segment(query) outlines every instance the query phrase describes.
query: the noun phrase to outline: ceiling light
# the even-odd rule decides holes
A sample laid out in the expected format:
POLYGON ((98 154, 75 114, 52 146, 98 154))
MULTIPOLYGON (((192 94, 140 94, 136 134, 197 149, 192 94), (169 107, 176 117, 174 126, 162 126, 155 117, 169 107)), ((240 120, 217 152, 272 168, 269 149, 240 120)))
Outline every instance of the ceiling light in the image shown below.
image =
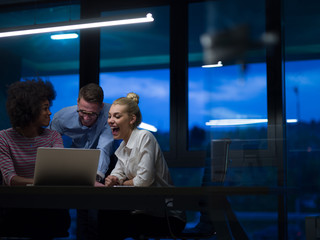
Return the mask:
POLYGON ((112 26, 132 24, 141 23, 152 22, 155 20, 149 12, 145 17, 140 18, 136 18, 117 20, 105 20, 104 18, 94 19, 90 19, 60 23, 61 25, 57 23, 53 24, 45 24, 33 25, 26 28, 20 29, 14 28, 16 29, 7 30, 3 32, 0 32, 0 38, 10 37, 17 36, 34 34, 43 33, 55 32, 72 30, 76 30, 94 28, 107 27, 112 26))
POLYGON ((202 68, 209 68, 218 67, 222 67, 223 65, 221 61, 217 61, 219 62, 217 64, 203 65, 202 68))
MULTIPOLYGON (((268 121, 268 119, 221 119, 217 120, 210 120, 210 121, 205 123, 206 126, 228 126, 243 125, 254 124, 263 123, 267 123, 268 121)), ((296 123, 299 121, 296 119, 287 119, 287 123, 296 123)))
POLYGON ((68 33, 66 34, 58 34, 52 35, 49 37, 53 40, 60 40, 69 39, 73 39, 78 38, 79 35, 76 33, 68 33))

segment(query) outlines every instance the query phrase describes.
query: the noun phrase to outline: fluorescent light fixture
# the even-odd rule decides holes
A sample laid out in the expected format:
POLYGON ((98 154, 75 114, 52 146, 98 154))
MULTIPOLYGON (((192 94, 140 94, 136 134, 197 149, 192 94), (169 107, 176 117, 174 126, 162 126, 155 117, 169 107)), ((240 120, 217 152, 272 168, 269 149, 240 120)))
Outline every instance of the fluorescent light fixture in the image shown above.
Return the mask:
POLYGON ((157 132, 157 128, 152 125, 145 123, 141 122, 141 123, 138 127, 143 129, 148 130, 152 132, 157 132))
MULTIPOLYGON (((205 123, 206 126, 231 126, 242 125, 255 124, 262 123, 266 123, 269 121, 266 119, 222 119, 218 120, 210 120, 210 121, 205 123)), ((299 121, 296 119, 287 119, 287 123, 296 123, 299 121)))
POLYGON ((17 36, 34 34, 43 33, 56 32, 63 31, 76 30, 94 28, 107 27, 112 26, 132 24, 151 22, 155 21, 151 13, 147 13, 146 17, 139 18, 135 18, 118 20, 104 20, 104 18, 97 19, 93 20, 83 20, 68 22, 62 24, 56 23, 54 25, 50 24, 36 25, 31 26, 27 29, 12 30, 8 30, 4 32, 0 32, 0 38, 10 37, 17 36))
POLYGON ((66 34, 58 34, 52 35, 50 36, 52 40, 60 40, 69 39, 73 39, 78 38, 79 35, 76 33, 68 33, 66 34))
POLYGON ((287 123, 297 123, 298 121, 298 119, 287 119, 287 123))
POLYGON ((251 124, 262 123, 266 123, 267 121, 267 119, 221 119, 219 120, 211 120, 208 122, 206 122, 206 125, 209 126, 223 126, 238 125, 251 124))
POLYGON ((219 62, 217 64, 203 65, 202 68, 209 68, 218 67, 222 67, 223 65, 221 61, 217 61, 219 62))

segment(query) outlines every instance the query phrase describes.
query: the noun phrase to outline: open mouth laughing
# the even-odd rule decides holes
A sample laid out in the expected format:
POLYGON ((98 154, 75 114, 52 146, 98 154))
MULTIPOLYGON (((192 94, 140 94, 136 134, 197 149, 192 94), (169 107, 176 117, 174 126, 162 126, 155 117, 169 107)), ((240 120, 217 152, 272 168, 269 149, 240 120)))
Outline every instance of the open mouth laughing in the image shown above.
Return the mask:
POLYGON ((115 137, 116 136, 119 134, 120 128, 116 127, 111 127, 112 133, 115 137))

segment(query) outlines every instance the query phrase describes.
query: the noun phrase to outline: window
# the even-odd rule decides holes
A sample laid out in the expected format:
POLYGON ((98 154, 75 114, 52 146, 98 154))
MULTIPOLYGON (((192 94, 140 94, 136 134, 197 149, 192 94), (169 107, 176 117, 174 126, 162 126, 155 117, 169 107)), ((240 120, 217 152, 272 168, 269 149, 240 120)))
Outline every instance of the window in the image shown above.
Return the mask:
POLYGON ((133 71, 119 72, 101 73, 100 78, 100 85, 104 90, 105 102, 111 103, 116 99, 120 97, 125 97, 130 92, 134 92, 138 94, 140 98, 139 105, 142 115, 142 124, 140 127, 151 131, 156 137, 163 151, 168 151, 169 149, 168 141, 169 135, 169 69, 162 70, 158 69, 156 70, 147 70, 133 71))
POLYGON ((50 81, 52 83, 57 94, 56 98, 53 102, 51 107, 50 110, 52 113, 52 117, 57 112, 63 108, 68 106, 77 105, 77 101, 79 90, 79 76, 77 75, 58 75, 56 76, 46 76, 40 77, 41 79, 50 81))
POLYGON ((234 65, 217 68, 203 68, 199 67, 189 68, 189 145, 190 149, 206 149, 208 143, 212 137, 215 139, 227 138, 238 139, 267 139, 267 107, 266 84, 266 64, 248 64, 245 71, 238 65, 234 65))
POLYGON ((256 11, 247 16, 248 9, 243 8, 243 2, 232 1, 232 5, 222 1, 210 1, 208 2, 194 3, 189 5, 189 57, 188 106, 188 127, 189 131, 188 142, 189 150, 206 150, 210 139, 230 138, 247 140, 252 139, 267 139, 268 112, 267 105, 267 79, 265 59, 265 51, 263 47, 257 49, 249 44, 258 41, 265 30, 265 17, 263 0, 249 4, 256 11), (204 37, 211 38, 218 42, 219 36, 224 45, 229 42, 230 46, 215 44, 209 50, 203 41, 204 37), (217 64, 220 60, 223 67, 203 68, 200 66, 211 64, 217 64), (242 8, 241 14, 234 14, 237 8, 242 8), (221 38, 222 34, 227 34, 226 40, 221 38), (238 40, 232 42, 232 37, 238 40), (251 21, 253 16, 256 21, 251 21))
POLYGON ((320 152, 320 110, 317 103, 320 89, 320 85, 318 77, 320 73, 319 68, 320 63, 318 46, 320 38, 314 31, 317 26, 320 19, 317 13, 319 8, 319 2, 314 0, 309 1, 307 5, 302 2, 298 1, 294 4, 290 1, 284 0, 285 41, 285 52, 286 60, 285 64, 286 104, 286 111, 287 119, 296 119, 298 122, 288 123, 286 128, 287 140, 288 182, 288 186, 298 190, 288 195, 288 229, 296 229, 295 233, 299 233, 303 236, 307 235, 304 231, 306 228, 304 220, 306 216, 311 216, 317 214, 320 196, 318 192, 313 190, 319 188, 319 183, 318 175, 320 152))
MULTIPOLYGON (((51 110, 53 114, 57 111, 66 106, 75 104, 79 88, 79 39, 57 40, 50 39, 51 33, 43 34, 29 35, 18 37, 4 38, 0 39, 0 48, 1 52, 0 61, 2 66, 0 73, 3 78, 2 83, 6 85, 21 79, 29 79, 41 77, 52 82, 57 93, 56 99, 53 103, 51 110)), ((66 21, 73 20, 78 20, 80 16, 80 5, 71 5, 69 6, 58 6, 19 11, 19 10, 0 14, 1 23, 1 27, 9 27, 38 24, 66 21)), ((3 92, 1 104, 1 115, 5 116, 1 119, 7 119, 5 108, 5 93, 3 92)), ((10 127, 8 122, 3 121, 1 124, 1 129, 10 127)))
POLYGON ((163 151, 169 151, 170 111, 170 85, 169 56, 169 7, 155 7, 153 8, 134 9, 123 11, 102 12, 100 16, 143 16, 150 12, 153 16, 155 21, 151 23, 138 24, 101 29, 100 49, 100 84, 104 90, 105 96, 105 101, 111 103, 117 98, 126 96, 127 93, 134 92, 140 96, 140 101, 139 106, 141 110, 144 126, 139 126, 151 130, 157 139, 163 151))

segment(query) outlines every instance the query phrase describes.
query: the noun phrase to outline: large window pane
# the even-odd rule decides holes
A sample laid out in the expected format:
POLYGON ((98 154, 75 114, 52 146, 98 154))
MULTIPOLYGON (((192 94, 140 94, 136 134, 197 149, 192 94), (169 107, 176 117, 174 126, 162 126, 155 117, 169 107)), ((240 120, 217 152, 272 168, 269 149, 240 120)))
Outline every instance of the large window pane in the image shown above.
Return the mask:
MULTIPOLYGON (((51 40, 51 33, 45 34, 39 34, 6 38, 0 38, 0 52, 1 50, 0 61, 2 66, 0 70, 1 82, 3 86, 22 79, 30 79, 39 77, 52 82, 58 95, 51 109, 53 114, 63 107, 76 104, 76 99, 79 88, 79 39, 59 40, 51 40)), ((1 28, 9 27, 58 22, 74 20, 78 20, 80 15, 80 9, 79 5, 71 5, 67 6, 57 6, 35 9, 2 13, 0 15, 1 28)), ((5 108, 6 88, 2 86, 0 95, 1 109, 0 114, 2 119, 9 119, 6 115, 5 108)), ((3 120, 1 123, 0 129, 9 127, 8 121, 3 120)))
POLYGON ((20 27, 29 25, 50 23, 71 21, 72 20, 78 20, 80 15, 80 5, 72 5, 64 6, 42 7, 39 5, 34 9, 25 9, 13 11, 0 12, 0 28, 20 27))
POLYGON ((189 134, 189 150, 206 150, 210 139, 230 138, 247 140, 252 139, 267 139, 267 125, 268 121, 267 108, 267 79, 265 59, 266 54, 263 47, 257 48, 252 45, 259 42, 265 30, 265 18, 264 1, 246 1, 250 6, 250 13, 243 2, 229 0, 227 1, 213 1, 190 4, 189 11, 189 105, 189 116, 188 120, 189 134), (216 61, 209 64, 215 64, 222 60, 222 67, 206 68, 201 67, 211 61, 216 61), (214 43, 209 50, 204 43, 204 37, 210 37, 214 43), (225 39, 220 38, 226 33, 225 39), (238 39, 233 42, 230 38, 238 39))
POLYGON ((212 135, 216 139, 224 138, 257 139, 265 139, 267 136, 267 107, 266 84, 266 68, 265 64, 248 64, 245 75, 241 78, 241 66, 235 65, 218 68, 189 68, 189 143, 190 149, 205 149, 208 141, 212 135))
POLYGON ((112 103, 117 98, 126 96, 130 92, 134 92, 138 94, 140 98, 139 106, 142 114, 142 123, 140 127, 151 131, 156 137, 163 151, 169 151, 169 145, 168 143, 169 133, 169 69, 161 70, 156 70, 133 71, 121 72, 102 73, 100 76, 100 86, 104 89, 105 97, 104 102, 112 103))
POLYGON ((135 9, 123 11, 104 12, 100 15, 107 17, 122 18, 137 16, 143 17, 148 13, 152 14, 155 20, 154 22, 150 23, 127 25, 101 29, 100 75, 100 84, 104 90, 105 94, 105 101, 110 103, 117 98, 125 96, 130 92, 136 92, 140 97, 140 106, 143 118, 143 123, 151 126, 151 130, 158 140, 163 151, 169 151, 169 142, 170 118, 169 114, 170 110, 169 105, 170 94, 169 49, 169 7, 155 7, 151 8, 135 9))
POLYGON ((297 1, 294 2, 286 0, 284 1, 285 39, 285 55, 286 59, 285 66, 286 102, 286 109, 287 119, 295 119, 298 121, 287 125, 287 150, 288 172, 288 187, 295 189, 288 196, 288 222, 289 230, 294 227, 302 232, 303 240, 307 235, 304 229, 312 229, 305 225, 307 216, 313 216, 318 215, 318 208, 320 196, 318 189, 320 188, 320 182, 318 176, 320 152, 320 109, 317 103, 320 89, 319 75, 320 73, 319 66, 320 62, 319 55, 319 46, 320 36, 313 31, 319 25, 320 19, 318 12, 320 6, 318 1, 314 0, 308 1, 308 4, 297 1))
POLYGON ((53 102, 52 106, 50 109, 51 113, 52 111, 52 116, 58 111, 65 107, 75 105, 77 105, 77 101, 79 90, 79 76, 77 75, 58 75, 54 76, 40 76, 41 79, 49 81, 52 83, 57 94, 56 98, 53 102))
MULTIPOLYGON (((221 162, 218 162, 220 150, 212 148, 212 142, 227 138, 231 141, 227 166, 227 174, 222 184, 233 186, 276 186, 278 169, 272 164, 275 158, 270 148, 274 143, 275 139, 269 139, 269 131, 270 127, 268 111, 266 47, 261 40, 266 31, 266 24, 265 1, 255 1, 249 0, 243 1, 226 0, 222 1, 208 1, 189 4, 189 40, 188 99, 188 150, 203 150, 207 152, 206 163, 204 167, 203 185, 215 185, 213 175, 221 162), (211 64, 216 66, 211 68, 201 66, 211 64)), ((238 219, 251 239, 261 239, 265 237, 272 239, 277 239, 277 222, 278 213, 277 196, 256 196, 228 197, 238 219), (272 234, 268 234, 271 229, 272 234)))

